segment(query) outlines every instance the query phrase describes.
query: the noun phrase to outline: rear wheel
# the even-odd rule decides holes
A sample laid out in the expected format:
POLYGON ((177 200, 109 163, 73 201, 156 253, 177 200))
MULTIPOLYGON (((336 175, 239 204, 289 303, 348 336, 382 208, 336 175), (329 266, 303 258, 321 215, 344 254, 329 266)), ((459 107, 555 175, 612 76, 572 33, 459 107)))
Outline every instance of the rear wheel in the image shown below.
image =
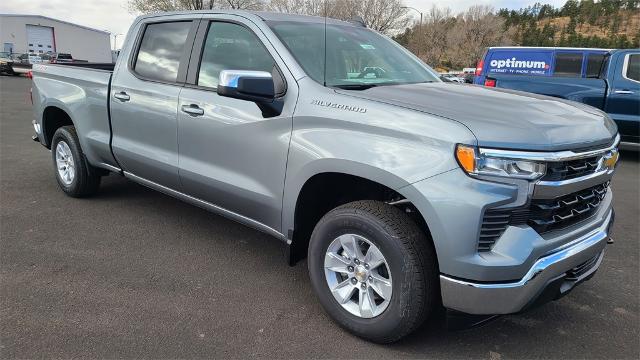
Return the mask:
POLYGON ((74 126, 63 126, 56 131, 53 137, 51 147, 57 182, 63 191, 68 195, 74 197, 83 197, 95 194, 98 190, 101 178, 97 169, 91 166, 87 161, 81 149, 74 126))
POLYGON ((375 342, 386 343, 396 341, 409 334, 423 323, 437 303, 438 286, 435 256, 430 241, 415 223, 403 211, 379 201, 357 201, 339 207, 326 214, 315 227, 309 244, 308 263, 311 281, 322 305, 332 318, 340 325, 356 335, 375 342))

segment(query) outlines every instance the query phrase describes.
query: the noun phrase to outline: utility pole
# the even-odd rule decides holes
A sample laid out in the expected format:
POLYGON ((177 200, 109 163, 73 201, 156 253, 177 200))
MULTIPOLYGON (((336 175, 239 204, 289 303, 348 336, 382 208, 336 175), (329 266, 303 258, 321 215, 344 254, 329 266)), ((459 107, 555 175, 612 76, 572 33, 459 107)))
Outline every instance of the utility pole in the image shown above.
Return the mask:
POLYGON ((422 44, 423 30, 422 26, 423 22, 423 13, 417 9, 413 7, 408 6, 404 6, 400 8, 416 11, 420 16, 420 20, 418 29, 419 33, 419 40, 418 53, 418 57, 420 57, 421 53, 422 44))
POLYGON ((117 50, 117 37, 124 34, 121 33, 119 34, 115 34, 114 37, 114 44, 113 48, 114 46, 113 50, 117 50))

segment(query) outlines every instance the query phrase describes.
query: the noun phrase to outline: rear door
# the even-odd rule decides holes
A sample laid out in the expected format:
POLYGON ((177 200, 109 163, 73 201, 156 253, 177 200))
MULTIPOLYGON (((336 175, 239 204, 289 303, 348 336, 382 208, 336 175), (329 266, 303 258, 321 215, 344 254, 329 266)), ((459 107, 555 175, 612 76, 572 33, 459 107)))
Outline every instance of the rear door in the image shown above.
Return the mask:
POLYGON ((112 143, 113 153, 124 171, 152 182, 174 189, 179 190, 178 167, 177 113, 179 95, 185 80, 189 56, 199 21, 186 17, 170 16, 166 21, 162 18, 140 25, 137 38, 130 45, 129 58, 121 62, 115 72, 112 82, 110 103, 113 138, 112 143))
POLYGON ((178 139, 180 146, 180 177, 186 193, 266 226, 277 231, 281 226, 282 198, 293 112, 297 97, 297 86, 295 80, 260 29, 250 21, 238 16, 228 15, 218 15, 210 19, 203 18, 196 40, 186 86, 180 97, 178 123, 178 139), (219 96, 216 91, 221 70, 254 70, 271 72, 279 85, 275 91, 284 99, 284 108, 279 116, 265 118, 256 103, 219 96))
POLYGON ((606 111, 617 124, 622 137, 622 141, 633 142, 640 142, 640 136, 639 132, 640 124, 640 51, 626 51, 618 56, 613 56, 609 69, 608 75, 610 83, 610 87, 606 101, 606 111))

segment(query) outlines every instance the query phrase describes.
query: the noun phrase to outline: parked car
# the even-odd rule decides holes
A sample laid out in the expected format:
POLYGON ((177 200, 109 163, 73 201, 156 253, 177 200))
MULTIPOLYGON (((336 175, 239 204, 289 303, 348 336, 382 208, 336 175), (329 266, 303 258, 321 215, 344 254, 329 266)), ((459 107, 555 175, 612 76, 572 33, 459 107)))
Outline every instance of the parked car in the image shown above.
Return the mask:
POLYGON ((28 54, 12 53, 11 57, 13 61, 13 69, 16 74, 19 74, 26 73, 31 69, 31 65, 28 60, 28 54))
POLYGON ((0 52, 0 74, 4 73, 5 74, 14 75, 15 73, 13 69, 13 60, 10 53, 6 52, 0 52))
POLYGON ((464 79, 463 79, 459 77, 455 74, 441 74, 441 78, 445 78, 451 81, 452 82, 460 83, 464 83, 464 79))
POLYGON ((465 74, 461 75, 464 82, 464 83, 473 84, 474 82, 475 77, 473 73, 463 73, 465 74))
POLYGON ((582 104, 543 96, 475 86, 452 86, 439 80, 438 74, 397 43, 360 25, 325 18, 219 10, 148 15, 136 18, 116 64, 37 64, 33 66, 34 138, 51 151, 55 177, 62 191, 75 198, 96 194, 102 177, 111 172, 270 234, 285 244, 290 264, 307 255, 310 284, 327 313, 346 330, 372 341, 388 343, 406 336, 426 321, 433 321, 432 312, 443 305, 451 315, 474 314, 474 319, 519 312, 563 295, 594 274, 601 264, 614 217, 609 183, 614 173, 619 138, 615 124, 605 113, 582 104))
POLYGON ((58 53, 53 55, 50 61, 50 63, 71 63, 75 61, 71 55, 71 54, 62 53, 58 53))
POLYGON ((487 49, 483 58, 478 65, 476 83, 486 86, 526 91, 581 102, 605 111, 617 124, 624 142, 640 144, 640 49, 617 50, 584 48, 543 48, 521 47, 497 47, 487 49))

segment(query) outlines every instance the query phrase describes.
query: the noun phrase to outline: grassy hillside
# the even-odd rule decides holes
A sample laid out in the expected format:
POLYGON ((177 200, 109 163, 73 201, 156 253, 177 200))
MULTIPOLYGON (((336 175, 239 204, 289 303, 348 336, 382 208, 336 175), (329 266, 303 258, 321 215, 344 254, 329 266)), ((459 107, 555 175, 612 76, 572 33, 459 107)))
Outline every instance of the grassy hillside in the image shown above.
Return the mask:
POLYGON ((629 48, 640 47, 640 0, 603 0, 596 2, 592 0, 577 1, 570 0, 561 8, 555 8, 551 5, 539 4, 518 10, 500 9, 499 14, 505 21, 505 27, 515 44, 526 46, 572 46, 622 48, 629 48))

